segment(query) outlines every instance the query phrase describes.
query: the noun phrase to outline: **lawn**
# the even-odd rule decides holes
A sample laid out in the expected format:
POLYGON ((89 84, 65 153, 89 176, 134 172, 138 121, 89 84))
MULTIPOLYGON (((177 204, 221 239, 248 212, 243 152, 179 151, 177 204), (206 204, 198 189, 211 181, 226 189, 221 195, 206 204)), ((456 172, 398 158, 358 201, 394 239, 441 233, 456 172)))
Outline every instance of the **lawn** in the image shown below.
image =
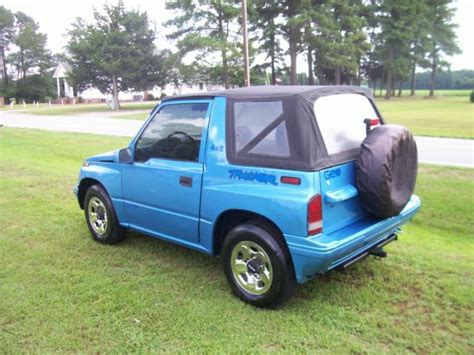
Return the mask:
POLYGON ((388 259, 366 259, 344 273, 332 272, 298 287, 295 296, 281 308, 273 311, 256 309, 241 302, 231 295, 218 259, 155 239, 131 233, 124 243, 114 246, 104 246, 93 242, 71 190, 84 157, 126 145, 128 138, 58 133, 5 128, 0 131, 0 301, 0 353, 34 352, 189 352, 261 352, 268 351, 340 353, 361 352, 473 353, 474 292, 474 215, 473 210, 474 170, 421 166, 417 190, 423 200, 423 210, 400 236, 399 241, 387 247, 388 259))
MULTIPOLYGON (((455 96, 459 97, 463 97, 469 100, 469 96, 471 92, 471 90, 465 89, 461 89, 459 90, 435 90, 435 96, 438 97, 447 97, 445 96, 451 97, 455 96)), ((416 90, 415 96, 418 97, 425 97, 429 95, 429 90, 416 90)), ((402 90, 402 96, 409 96, 410 94, 410 90, 402 90)), ((380 92, 377 88, 375 95, 380 96, 380 92)), ((383 91, 381 96, 385 95, 385 91, 383 91)))
POLYGON ((470 103, 467 97, 449 96, 440 96, 434 99, 427 99, 423 97, 409 98, 411 97, 392 98, 391 100, 377 99, 377 105, 380 110, 382 115, 388 123, 399 124, 406 126, 416 135, 464 138, 474 138, 474 104, 470 103))
POLYGON ((140 113, 136 113, 123 115, 112 116, 112 118, 122 119, 139 120, 144 121, 148 116, 150 112, 144 112, 140 113))
MULTIPOLYGON (((404 91, 402 98, 395 97, 390 100, 385 100, 381 97, 377 97, 377 104, 383 116, 388 123, 405 125, 416 135, 441 137, 465 138, 474 139, 474 105, 469 102, 469 90, 442 90, 436 91, 436 99, 427 99, 428 91, 420 89, 415 97, 408 96, 408 92, 404 91)), ((98 105, 80 104, 78 105, 59 106, 50 107, 43 105, 38 108, 32 105, 27 105, 27 109, 21 110, 22 105, 16 105, 15 108, 26 114, 49 115, 72 115, 84 113, 103 112, 110 111, 105 104, 98 105)), ((138 120, 145 120, 156 102, 145 102, 141 103, 122 103, 122 114, 110 113, 111 118, 138 120), (126 110, 145 110, 147 111, 123 114, 126 110)), ((6 112, 11 109, 4 107, 0 111, 6 112)))
MULTIPOLYGON (((43 104, 38 107, 31 105, 27 105, 27 109, 23 109, 22 105, 16 105, 14 109, 26 114, 45 115, 51 116, 64 115, 71 115, 84 113, 103 112, 111 111, 106 104, 87 104, 67 105, 63 106, 59 105, 55 105, 50 107, 45 104, 43 104)), ((149 110, 156 105, 156 102, 151 101, 147 102, 139 102, 121 103, 121 110, 149 110)), ((6 112, 10 111, 9 106, 5 106, 0 112, 6 112)))

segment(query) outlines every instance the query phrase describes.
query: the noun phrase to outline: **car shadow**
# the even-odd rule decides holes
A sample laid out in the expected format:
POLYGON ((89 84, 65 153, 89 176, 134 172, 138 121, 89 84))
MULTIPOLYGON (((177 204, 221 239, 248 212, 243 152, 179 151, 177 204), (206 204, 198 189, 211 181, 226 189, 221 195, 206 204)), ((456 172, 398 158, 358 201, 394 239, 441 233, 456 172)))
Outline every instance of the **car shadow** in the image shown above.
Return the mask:
MULTIPOLYGON (((227 283, 219 257, 212 256, 169 242, 134 232, 128 232, 127 237, 124 241, 116 246, 130 248, 139 253, 143 261, 159 261, 163 267, 168 268, 175 273, 181 269, 186 272, 188 277, 193 280, 193 285, 199 284, 203 285, 212 280, 212 288, 217 286, 215 297, 222 297, 222 290, 228 290, 228 295, 232 294, 231 290, 227 283)), ((389 267, 374 258, 367 258, 343 271, 331 271, 317 276, 303 284, 298 284, 292 298, 277 309, 298 313, 304 311, 303 304, 316 303, 320 305, 342 304, 340 294, 352 294, 360 288, 365 287, 375 276, 385 272, 389 272, 389 267), (382 270, 378 269, 383 266, 382 270)))

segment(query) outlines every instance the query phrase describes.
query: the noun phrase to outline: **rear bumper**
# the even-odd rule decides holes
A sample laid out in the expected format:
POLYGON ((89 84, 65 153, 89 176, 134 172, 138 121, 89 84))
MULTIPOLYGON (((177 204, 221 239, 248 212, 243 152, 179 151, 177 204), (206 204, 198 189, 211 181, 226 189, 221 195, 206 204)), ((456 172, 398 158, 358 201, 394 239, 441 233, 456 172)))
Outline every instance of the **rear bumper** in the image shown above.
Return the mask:
POLYGON ((417 195, 413 195, 411 199, 403 211, 397 216, 382 220, 371 217, 367 217, 349 226, 327 235, 323 234, 312 237, 303 238, 289 235, 285 235, 290 251, 295 269, 296 276, 298 282, 302 283, 312 278, 315 274, 324 272, 345 264, 352 260, 358 260, 358 256, 364 255, 369 250, 381 244, 397 231, 400 226, 407 222, 414 216, 421 206, 421 202, 417 195))

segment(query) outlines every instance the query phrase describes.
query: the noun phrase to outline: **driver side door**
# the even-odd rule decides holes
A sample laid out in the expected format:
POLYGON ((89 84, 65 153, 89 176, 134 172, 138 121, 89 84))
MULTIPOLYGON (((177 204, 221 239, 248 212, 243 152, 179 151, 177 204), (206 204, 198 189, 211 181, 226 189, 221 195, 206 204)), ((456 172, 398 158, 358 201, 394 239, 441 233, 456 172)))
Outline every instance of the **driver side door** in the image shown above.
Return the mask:
POLYGON ((133 144, 133 163, 123 165, 122 178, 123 195, 125 211, 131 228, 155 236, 187 244, 195 244, 199 242, 199 235, 198 231, 200 210, 201 186, 204 162, 204 149, 212 101, 208 100, 190 100, 188 101, 171 101, 162 105, 142 130, 133 144))

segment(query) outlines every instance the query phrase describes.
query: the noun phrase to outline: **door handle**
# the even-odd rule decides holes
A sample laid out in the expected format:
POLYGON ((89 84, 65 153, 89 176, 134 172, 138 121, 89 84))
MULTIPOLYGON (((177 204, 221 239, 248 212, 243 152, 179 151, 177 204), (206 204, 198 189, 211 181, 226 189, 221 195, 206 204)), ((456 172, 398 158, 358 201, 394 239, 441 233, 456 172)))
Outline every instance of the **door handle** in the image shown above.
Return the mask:
POLYGON ((192 187, 192 179, 191 177, 181 176, 180 175, 179 181, 180 185, 186 187, 192 187))
POLYGON ((333 204, 345 201, 353 198, 357 196, 358 194, 358 190, 353 185, 349 184, 340 187, 334 190, 326 192, 325 195, 325 202, 331 203, 333 204))

